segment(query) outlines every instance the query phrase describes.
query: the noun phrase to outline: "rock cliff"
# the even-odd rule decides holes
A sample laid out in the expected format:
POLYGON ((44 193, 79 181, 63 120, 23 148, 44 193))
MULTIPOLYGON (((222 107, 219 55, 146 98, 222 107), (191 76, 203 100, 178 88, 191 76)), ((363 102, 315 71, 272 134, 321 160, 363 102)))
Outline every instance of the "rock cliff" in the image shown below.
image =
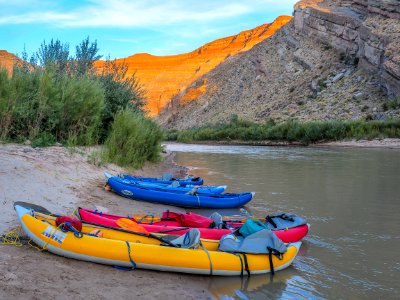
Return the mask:
POLYGON ((0 50, 0 66, 4 68, 8 71, 9 74, 11 74, 13 67, 13 65, 21 61, 22 60, 15 55, 4 50, 0 50))
POLYGON ((358 57, 362 67, 376 73, 380 79, 380 83, 386 91, 389 97, 400 96, 400 1, 396 0, 377 1, 373 0, 346 1, 342 0, 315 4, 321 1, 302 1, 295 5, 295 29, 298 34, 317 39, 326 44, 349 55, 358 57))
POLYGON ((260 122, 270 119, 281 121, 289 119, 308 120, 350 119, 369 118, 381 119, 400 116, 398 105, 388 105, 388 99, 392 99, 400 96, 400 24, 399 17, 400 1, 390 0, 383 1, 305 0, 295 4, 294 20, 286 24, 273 36, 257 45, 247 52, 231 57, 210 72, 202 76, 186 89, 173 98, 159 117, 159 121, 169 128, 185 128, 201 125, 205 122, 212 123, 228 121, 231 115, 235 114, 244 119, 260 122))
MULTIPOLYGON (((236 35, 227 37, 213 41, 189 53, 169 56, 156 56, 144 53, 140 54, 136 54, 126 58, 118 59, 117 62, 124 62, 129 66, 128 75, 135 73, 140 83, 147 92, 146 97, 146 107, 149 111, 151 115, 157 115, 165 105, 172 97, 188 87, 197 79, 211 70, 228 58, 242 52, 246 51, 275 33, 278 29, 293 18, 289 16, 281 16, 270 24, 265 24, 250 30, 244 31, 236 35)), ((186 102, 195 98, 201 90, 185 95, 186 102)), ((99 68, 104 63, 100 61, 96 64, 99 68)))

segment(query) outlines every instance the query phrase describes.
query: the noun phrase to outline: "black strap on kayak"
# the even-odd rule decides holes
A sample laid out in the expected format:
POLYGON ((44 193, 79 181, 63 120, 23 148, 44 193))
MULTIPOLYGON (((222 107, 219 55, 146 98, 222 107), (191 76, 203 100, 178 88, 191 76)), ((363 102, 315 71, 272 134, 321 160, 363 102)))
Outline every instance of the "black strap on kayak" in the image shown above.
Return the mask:
POLYGON ((222 221, 221 225, 220 223, 220 228, 218 229, 230 229, 228 226, 226 221, 222 221))
POLYGON ((274 228, 277 228, 277 226, 275 222, 274 222, 272 218, 274 217, 270 217, 268 214, 265 219, 266 223, 270 223, 274 228))
POLYGON ((283 214, 275 216, 276 218, 280 218, 287 221, 294 222, 294 218, 292 217, 290 217, 284 213, 283 214))
POLYGON ((170 211, 168 209, 166 212, 166 218, 161 218, 161 221, 170 221, 177 220, 175 218, 171 217, 169 217, 169 215, 170 211))
POLYGON ((247 273, 247 274, 249 278, 251 274, 250 273, 250 272, 248 264, 247 255, 244 253, 242 253, 244 260, 245 265, 245 269, 247 273))
POLYGON ((277 250, 273 248, 268 246, 267 248, 269 256, 269 260, 271 275, 273 276, 275 273, 273 264, 272 255, 275 255, 280 261, 283 257, 283 254, 277 250))
POLYGON ((241 273, 240 275, 242 279, 243 277, 243 273, 244 269, 243 260, 241 255, 236 253, 232 253, 235 255, 239 257, 241 265, 241 273))
POLYGON ((272 257, 272 248, 268 247, 267 247, 269 255, 269 262, 271 275, 274 276, 275 272, 274 271, 274 269, 272 257))

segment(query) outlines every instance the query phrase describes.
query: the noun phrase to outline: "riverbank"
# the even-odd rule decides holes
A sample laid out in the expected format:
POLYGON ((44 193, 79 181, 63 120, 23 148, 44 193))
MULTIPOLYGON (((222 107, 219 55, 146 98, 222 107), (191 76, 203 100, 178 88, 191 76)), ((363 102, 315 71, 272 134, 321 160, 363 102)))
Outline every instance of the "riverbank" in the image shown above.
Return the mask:
MULTIPOLYGON (((63 147, 35 148, 28 146, 10 144, 0 146, 0 193, 1 201, 0 230, 2 234, 19 225, 13 206, 14 201, 31 202, 42 206, 53 212, 60 214, 70 214, 78 206, 98 209, 122 214, 133 213, 160 213, 168 209, 182 212, 182 209, 170 206, 129 200, 103 189, 104 181, 103 171, 107 171, 115 174, 127 171, 114 165, 98 166, 89 163, 91 150, 77 147, 73 152, 63 147)), ((206 278, 195 276, 141 270, 126 272, 107 266, 73 260, 57 256, 47 252, 40 252, 27 245, 20 247, 0 244, 0 299, 23 299, 56 298, 60 299, 81 298, 90 299, 131 298, 152 299, 159 297, 166 299, 198 299, 211 298, 207 288, 206 278)), ((172 153, 164 153, 164 162, 157 164, 147 164, 134 174, 144 176, 158 176, 166 171, 180 177, 186 173, 186 169, 178 166, 174 163, 172 153)))
MULTIPOLYGON (((216 145, 227 145, 250 146, 271 146, 282 147, 286 146, 297 147, 342 147, 365 148, 381 148, 400 149, 400 138, 386 138, 384 139, 362 140, 354 140, 356 139, 328 142, 324 142, 308 144, 303 143, 299 142, 279 141, 271 141, 267 140, 263 141, 248 141, 232 140, 212 141, 208 140, 202 141, 191 141, 187 144, 216 145)), ((182 142, 171 142, 169 141, 165 143, 178 144, 182 142)))

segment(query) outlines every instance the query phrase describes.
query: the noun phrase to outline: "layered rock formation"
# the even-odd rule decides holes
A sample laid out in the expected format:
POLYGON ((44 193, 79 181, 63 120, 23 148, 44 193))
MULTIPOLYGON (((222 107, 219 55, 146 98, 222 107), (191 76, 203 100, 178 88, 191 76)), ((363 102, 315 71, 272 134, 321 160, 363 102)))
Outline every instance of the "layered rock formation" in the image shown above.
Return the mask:
POLYGON ((289 119, 314 120, 372 118, 379 119, 399 116, 400 112, 398 108, 388 110, 387 99, 395 98, 400 96, 399 34, 400 24, 398 16, 400 1, 388 0, 384 1, 306 0, 298 3, 295 7, 294 20, 285 25, 273 36, 257 45, 249 51, 230 58, 209 73, 204 75, 174 98, 159 117, 160 122, 169 128, 187 128, 208 123, 227 122, 234 113, 244 119, 260 122, 270 119, 281 121, 289 119), (186 101, 188 95, 194 95, 196 101, 186 101))
POLYGON ((8 71, 9 74, 11 74, 14 64, 21 62, 21 59, 19 58, 15 55, 4 50, 0 50, 0 66, 4 68, 8 71))
MULTIPOLYGON (((146 97, 146 107, 149 111, 151 115, 157 115, 165 105, 172 97, 188 87, 197 79, 201 76, 207 73, 229 57, 248 50, 260 42, 272 35, 282 26, 292 19, 290 16, 281 16, 270 24, 265 24, 253 29, 242 32, 236 35, 216 40, 205 45, 189 53, 170 56, 156 56, 144 53, 117 60, 119 62, 125 62, 129 68, 128 75, 135 73, 140 83, 147 92, 146 97)), ((186 95, 184 101, 188 102, 196 98, 203 91, 200 89, 186 95)), ((101 67, 102 62, 99 62, 96 66, 101 67)))
POLYGON ((381 85, 386 89, 389 97, 400 96, 400 1, 395 0, 378 1, 374 0, 354 1, 340 0, 336 1, 315 4, 322 1, 300 1, 295 7, 295 25, 296 33, 309 37, 315 38, 328 45, 347 54, 358 57, 362 66, 372 72, 376 72, 379 76, 381 85))

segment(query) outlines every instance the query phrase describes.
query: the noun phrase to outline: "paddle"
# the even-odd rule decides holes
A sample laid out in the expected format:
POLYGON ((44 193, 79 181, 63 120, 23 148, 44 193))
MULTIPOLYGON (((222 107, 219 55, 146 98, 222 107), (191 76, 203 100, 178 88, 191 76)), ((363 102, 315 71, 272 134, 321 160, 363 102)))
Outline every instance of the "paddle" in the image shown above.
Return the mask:
POLYGON ((167 240, 163 239, 163 238, 148 232, 144 227, 129 219, 125 218, 121 218, 117 220, 116 221, 117 225, 124 229, 128 230, 135 234, 144 235, 148 237, 156 239, 170 246, 178 248, 180 247, 176 245, 167 240))
POLYGON ((117 220, 116 219, 116 224, 122 228, 126 229, 131 231, 138 232, 142 233, 146 235, 149 235, 149 233, 144 227, 133 221, 129 219, 125 218, 121 218, 117 220))

